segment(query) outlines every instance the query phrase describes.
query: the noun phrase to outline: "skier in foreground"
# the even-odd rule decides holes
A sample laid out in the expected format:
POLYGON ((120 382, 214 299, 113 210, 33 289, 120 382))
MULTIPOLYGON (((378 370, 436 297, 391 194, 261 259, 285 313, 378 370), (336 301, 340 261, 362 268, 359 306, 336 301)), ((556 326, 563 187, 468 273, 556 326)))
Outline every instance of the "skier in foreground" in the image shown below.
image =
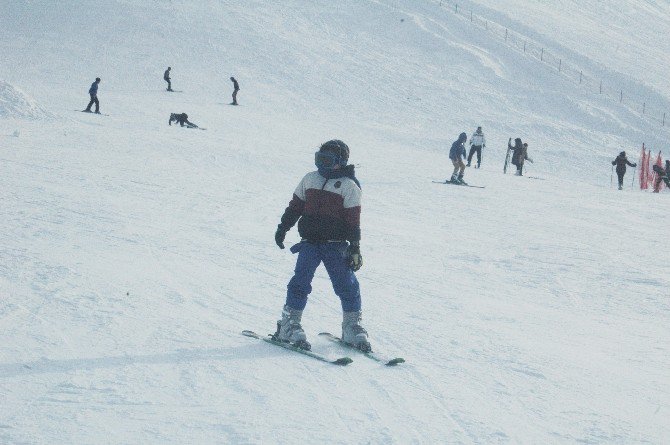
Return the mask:
POLYGON ((171 126, 172 122, 179 123, 183 128, 185 125, 189 128, 199 128, 197 125, 189 121, 188 120, 188 115, 185 113, 171 113, 169 121, 169 125, 171 126))
POLYGON ((171 92, 173 91, 171 87, 171 80, 170 75, 171 67, 168 67, 164 73, 164 79, 167 83, 168 84, 167 89, 167 91, 171 92))
POLYGON ((344 342, 365 352, 371 351, 367 332, 361 325, 361 298, 359 284, 354 273, 360 269, 363 263, 360 251, 360 232, 361 192, 360 184, 354 175, 354 165, 348 165, 349 147, 339 139, 323 143, 315 155, 316 171, 308 173, 299 183, 275 233, 275 242, 283 250, 286 232, 297 222, 301 241, 290 249, 292 253, 299 252, 294 275, 288 284, 286 299, 274 338, 308 350, 312 348, 301 325, 301 317, 311 290, 311 283, 316 269, 323 262, 330 278, 335 292, 340 299, 343 312, 342 338, 344 342))
POLYGON ((616 165, 616 171, 618 178, 618 189, 621 190, 623 189, 624 176, 626 172, 626 165, 633 167, 636 167, 636 163, 632 163, 627 159, 625 151, 622 151, 612 162, 612 166, 616 165))
POLYGON ((477 153, 477 164, 476 168, 480 168, 481 162, 482 148, 486 147, 486 143, 484 135, 482 131, 482 127, 480 125, 470 138, 470 151, 468 157, 467 168, 471 165, 473 154, 477 153))
POLYGON ((455 167, 450 180, 453 184, 461 184, 466 185, 463 178, 465 167, 463 160, 466 156, 466 150, 464 145, 467 140, 467 136, 464 132, 459 135, 459 137, 452 145, 449 153, 449 157, 455 167))
POLYGON ((97 97, 98 86, 101 80, 98 76, 91 85, 89 89, 90 101, 84 112, 91 112, 91 108, 94 103, 95 105, 95 113, 100 115, 99 106, 99 101, 97 97))

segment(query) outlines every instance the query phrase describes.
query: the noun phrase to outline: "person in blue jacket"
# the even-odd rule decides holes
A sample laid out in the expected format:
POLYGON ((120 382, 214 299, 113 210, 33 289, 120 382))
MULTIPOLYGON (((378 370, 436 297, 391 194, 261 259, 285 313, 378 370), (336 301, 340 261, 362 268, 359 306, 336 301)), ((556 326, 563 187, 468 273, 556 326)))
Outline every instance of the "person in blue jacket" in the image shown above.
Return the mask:
POLYGON ((467 140, 467 134, 464 132, 459 135, 459 137, 452 145, 449 153, 449 157, 454 166, 454 170, 450 182, 457 184, 466 184, 463 180, 465 165, 463 161, 466 157, 466 149, 464 144, 467 140))
POLYGON ((99 107, 99 102, 97 96, 98 86, 101 80, 98 76, 91 85, 90 90, 89 88, 90 101, 88 105, 84 111, 90 113, 92 105, 95 104, 95 113, 100 114, 99 107))

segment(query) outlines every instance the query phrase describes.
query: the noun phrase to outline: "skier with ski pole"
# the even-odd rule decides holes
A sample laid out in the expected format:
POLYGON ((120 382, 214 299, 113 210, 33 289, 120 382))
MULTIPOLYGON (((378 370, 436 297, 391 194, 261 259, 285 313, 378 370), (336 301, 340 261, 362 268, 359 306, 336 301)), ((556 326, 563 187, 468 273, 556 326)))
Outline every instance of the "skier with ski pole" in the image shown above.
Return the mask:
POLYGON ((312 289, 311 284, 316 268, 323 262, 331 280, 335 293, 340 299, 343 313, 342 332, 342 341, 364 352, 371 351, 367 332, 361 324, 362 316, 360 286, 355 274, 362 266, 363 262, 360 252, 360 238, 361 188, 354 172, 354 166, 348 164, 350 149, 342 140, 330 140, 321 145, 315 156, 316 171, 308 173, 299 183, 275 233, 275 243, 283 250, 286 233, 297 223, 301 242, 291 247, 291 253, 298 253, 294 275, 288 284, 285 304, 273 338, 279 341, 286 342, 303 349, 310 350, 311 346, 301 325, 302 314, 312 289))
POLYGON ((618 190, 622 190, 623 186, 624 176, 626 172, 626 165, 636 167, 636 163, 632 163, 627 159, 625 151, 622 151, 612 162, 612 166, 616 166, 616 171, 618 178, 618 190))

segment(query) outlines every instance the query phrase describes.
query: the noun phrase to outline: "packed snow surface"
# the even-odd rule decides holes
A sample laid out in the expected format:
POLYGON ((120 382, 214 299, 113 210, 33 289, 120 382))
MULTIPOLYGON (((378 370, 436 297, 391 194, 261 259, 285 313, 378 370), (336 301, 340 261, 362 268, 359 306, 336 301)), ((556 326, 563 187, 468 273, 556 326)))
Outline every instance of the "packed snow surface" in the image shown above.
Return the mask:
MULTIPOLYGON (((516 443, 661 444, 670 442, 670 269, 667 262, 668 191, 656 195, 631 188, 634 170, 630 167, 623 192, 610 187, 611 160, 624 149, 635 163, 642 143, 667 153, 667 131, 620 104, 586 91, 433 1, 397 0, 318 2, 112 0, 104 2, 4 2, 0 28, 1 84, 0 134, 0 444, 190 443, 373 443, 516 443), (314 350, 334 357, 349 355, 355 361, 343 369, 239 335, 246 328, 262 334, 274 332, 296 257, 274 245, 273 233, 297 183, 313 166, 313 152, 332 137, 347 141, 363 189, 361 283, 365 323, 374 349, 408 361, 391 369, 316 336, 321 330, 339 334, 342 311, 324 270, 319 268, 303 323, 314 350), (482 169, 467 169, 465 179, 484 190, 432 183, 452 174, 447 151, 460 132, 471 133, 480 124, 487 138, 482 169), (527 140, 532 159, 523 178, 501 174, 509 137, 527 140), (98 75, 102 116, 77 112, 88 104, 88 87, 98 75), (205 132, 166 125, 172 112, 186 112, 205 132), (239 107, 230 106, 231 75, 240 81, 239 107), (166 92, 162 74, 171 65, 174 93, 166 92)), ((507 2, 528 12, 516 13, 488 0, 467 3, 505 26, 508 19, 531 36, 575 57, 580 64, 628 79, 658 103, 668 103, 666 68, 628 69, 636 51, 664 57, 668 51, 651 48, 652 32, 666 33, 670 14, 664 1, 621 0, 619 8, 603 8, 600 0, 507 2), (613 48, 624 34, 626 47, 609 60, 595 50, 613 48)), ((295 228, 286 237, 289 244, 299 241, 295 228)))

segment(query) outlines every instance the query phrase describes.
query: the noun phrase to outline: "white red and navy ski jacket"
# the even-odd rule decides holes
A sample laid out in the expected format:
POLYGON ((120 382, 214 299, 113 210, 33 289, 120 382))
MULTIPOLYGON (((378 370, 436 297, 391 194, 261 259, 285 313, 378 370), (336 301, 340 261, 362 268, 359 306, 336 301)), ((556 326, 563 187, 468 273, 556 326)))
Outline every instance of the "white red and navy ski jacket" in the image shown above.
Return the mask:
MULTIPOLYGON (((317 170, 306 175, 297 186, 292 198, 281 219, 281 225, 288 231, 298 220, 298 230, 302 239, 313 242, 340 241, 346 240, 354 242, 360 241, 360 220, 362 191, 354 179, 343 172, 343 177, 328 179, 321 175, 317 170)), ((347 166, 349 170, 353 177, 353 166, 347 166)))
POLYGON ((482 147, 486 145, 486 143, 485 138, 483 133, 480 133, 474 132, 470 139, 470 145, 473 146, 477 146, 482 147))

